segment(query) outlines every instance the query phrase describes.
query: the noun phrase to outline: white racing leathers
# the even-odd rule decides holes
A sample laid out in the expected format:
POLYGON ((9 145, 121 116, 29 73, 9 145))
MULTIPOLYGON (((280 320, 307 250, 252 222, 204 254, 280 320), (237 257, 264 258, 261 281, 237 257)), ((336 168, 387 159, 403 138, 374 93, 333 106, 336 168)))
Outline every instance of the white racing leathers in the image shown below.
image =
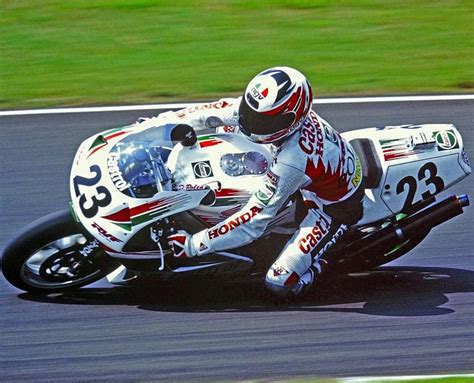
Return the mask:
MULTIPOLYGON (((191 239, 194 252, 198 255, 203 255, 211 252, 240 247, 260 237, 264 232, 267 226, 294 193, 300 190, 308 209, 298 228, 267 273, 266 285, 275 292, 299 291, 305 283, 311 282, 313 278, 307 277, 319 268, 319 260, 324 253, 347 229, 349 224, 355 223, 361 214, 362 171, 360 162, 352 146, 341 137, 327 122, 311 111, 303 122, 301 128, 289 137, 278 147, 274 147, 274 160, 260 187, 241 210, 213 227, 194 234, 191 239), (353 215, 349 214, 352 206, 359 206, 353 215), (344 213, 339 217, 331 211, 344 213)), ((237 113, 240 99, 224 99, 214 103, 166 113, 168 121, 173 112, 181 123, 187 123, 196 128, 224 126, 223 131, 237 133, 237 113)))

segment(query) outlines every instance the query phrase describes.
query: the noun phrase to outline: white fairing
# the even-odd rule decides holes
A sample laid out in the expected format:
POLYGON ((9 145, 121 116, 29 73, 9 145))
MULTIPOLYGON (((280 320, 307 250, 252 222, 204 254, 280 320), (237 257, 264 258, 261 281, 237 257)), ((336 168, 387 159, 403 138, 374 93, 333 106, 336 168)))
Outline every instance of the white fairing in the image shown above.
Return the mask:
POLYGON ((103 247, 111 252, 121 252, 131 238, 146 226, 163 218, 198 206, 207 193, 206 189, 190 191, 171 189, 171 181, 164 183, 158 183, 156 193, 146 198, 136 198, 124 193, 129 185, 124 176, 117 166, 118 155, 114 150, 120 142, 128 141, 133 142, 135 137, 142 137, 148 133, 162 143, 169 144, 162 133, 167 127, 153 127, 137 125, 107 131, 92 137, 83 142, 77 152, 71 169, 70 184, 71 201, 73 209, 79 220, 90 233, 102 243, 103 247))
POLYGON ((379 183, 376 188, 366 189, 366 197, 364 201, 364 218, 358 224, 366 224, 387 217, 439 193, 443 190, 458 182, 471 173, 471 169, 468 158, 463 148, 462 138, 457 129, 451 124, 426 124, 420 125, 389 126, 382 128, 369 128, 343 133, 344 138, 350 141, 362 138, 372 141, 382 172, 379 183))
MULTIPOLYGON (((272 152, 268 146, 256 144, 237 134, 215 134, 198 137, 198 141, 193 147, 182 147, 179 143, 170 151, 172 144, 169 140, 169 126, 152 126, 145 124, 138 124, 101 133, 85 141, 78 150, 71 170, 70 187, 73 208, 81 223, 111 253, 122 253, 126 245, 135 234, 152 223, 179 212, 190 210, 212 226, 221 222, 242 208, 257 189, 261 179, 267 172, 273 159, 272 152), (153 194, 138 197, 129 193, 130 182, 118 165, 121 156, 126 156, 135 138, 139 141, 148 139, 149 148, 158 149, 165 155, 162 164, 170 170, 159 170, 171 176, 169 180, 165 177, 160 179, 153 194), (212 198, 208 199, 210 190, 212 198)), ((358 224, 364 224, 376 221, 397 213, 410 206, 437 194, 470 174, 471 169, 460 134, 452 124, 431 124, 426 125, 360 129, 342 134, 349 141, 364 139, 369 141, 378 163, 378 182, 366 191, 364 218, 358 224)))

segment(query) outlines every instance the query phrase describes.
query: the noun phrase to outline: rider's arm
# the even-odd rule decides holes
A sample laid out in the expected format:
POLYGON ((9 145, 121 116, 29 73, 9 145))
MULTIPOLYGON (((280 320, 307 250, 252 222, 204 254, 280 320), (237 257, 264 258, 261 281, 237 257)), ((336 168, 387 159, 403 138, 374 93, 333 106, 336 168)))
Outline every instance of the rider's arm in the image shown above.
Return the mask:
POLYGON ((155 117, 146 120, 145 123, 157 126, 164 124, 174 123, 179 124, 186 124, 192 126, 196 131, 212 128, 216 128, 220 126, 238 126, 238 110, 240 102, 240 98, 224 98, 217 101, 193 106, 176 111, 169 111, 162 113, 155 117))
POLYGON ((279 163, 273 164, 267 176, 263 179, 259 188, 252 196, 246 205, 241 210, 217 225, 193 235, 191 241, 194 254, 201 255, 211 252, 239 247, 251 242, 260 237, 267 226, 293 194, 308 182, 308 178, 303 172, 289 165, 279 163))

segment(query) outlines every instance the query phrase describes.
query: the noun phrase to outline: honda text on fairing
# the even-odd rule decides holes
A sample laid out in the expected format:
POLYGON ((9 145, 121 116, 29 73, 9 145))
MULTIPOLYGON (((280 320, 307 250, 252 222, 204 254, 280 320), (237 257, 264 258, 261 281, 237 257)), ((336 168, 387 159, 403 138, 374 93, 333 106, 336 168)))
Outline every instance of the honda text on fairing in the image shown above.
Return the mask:
MULTIPOLYGON (((267 227, 262 238, 242 248, 215 252, 211 256, 180 259, 172 256, 167 237, 181 229, 194 233, 206 227, 218 226, 210 235, 224 236, 251 221, 259 212, 259 206, 243 212, 235 219, 219 226, 224 220, 240 210, 255 192, 263 202, 272 195, 272 174, 268 172, 274 156, 266 145, 256 144, 239 135, 220 133, 196 136, 193 130, 181 125, 152 126, 148 123, 137 124, 100 133, 84 141, 79 148, 73 162, 70 179, 71 208, 47 216, 31 224, 13 238, 5 248, 2 259, 4 275, 10 283, 20 289, 35 292, 56 292, 88 285, 106 276, 111 284, 125 284, 151 277, 163 281, 177 277, 233 274, 233 279, 264 278, 267 268, 296 227, 297 217, 305 207, 300 194, 296 193, 267 227), (265 189, 256 190, 266 176, 265 189)), ((347 171, 363 173, 365 180, 364 217, 345 234, 343 246, 334 246, 328 249, 329 271, 336 273, 347 273, 375 268, 398 258, 418 245, 434 227, 462 213, 469 202, 467 195, 445 197, 437 202, 439 194, 471 173, 471 169, 461 136, 455 126, 447 124, 425 124, 361 129, 341 134, 357 152, 360 164, 346 164, 347 171)), ((308 250, 326 228, 325 222, 320 221, 299 245, 302 251, 308 250)), ((300 143, 308 150, 317 150, 317 135, 333 133, 318 125, 319 130, 300 143)))

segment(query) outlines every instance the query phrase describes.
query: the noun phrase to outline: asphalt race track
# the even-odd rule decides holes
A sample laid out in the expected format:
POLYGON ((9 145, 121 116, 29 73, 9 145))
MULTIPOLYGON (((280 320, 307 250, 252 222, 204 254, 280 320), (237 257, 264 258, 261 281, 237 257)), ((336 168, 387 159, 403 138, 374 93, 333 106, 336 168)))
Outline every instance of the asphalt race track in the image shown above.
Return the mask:
MULTIPOLYGON (((474 372, 474 209, 471 205, 463 215, 432 231, 427 240, 411 253, 380 271, 337 280, 296 304, 278 305, 269 301, 259 285, 242 286, 184 285, 167 287, 117 288, 101 282, 75 293, 50 296, 38 296, 16 290, 0 276, 1 324, 0 341, 1 381, 65 381, 210 380, 281 379, 298 376, 320 376, 400 375, 474 372)), ((4 248, 6 240, 24 225, 39 217, 67 206, 69 168, 77 146, 87 136, 105 129, 129 124, 139 117, 156 113, 132 112, 69 114, 0 117, 0 213, 0 251, 4 248)), ((474 159, 474 101, 438 101, 319 105, 317 111, 339 130, 409 123, 452 122, 462 131, 468 153, 474 159)), ((470 193, 474 202, 474 175, 450 189, 451 193, 470 193)))

